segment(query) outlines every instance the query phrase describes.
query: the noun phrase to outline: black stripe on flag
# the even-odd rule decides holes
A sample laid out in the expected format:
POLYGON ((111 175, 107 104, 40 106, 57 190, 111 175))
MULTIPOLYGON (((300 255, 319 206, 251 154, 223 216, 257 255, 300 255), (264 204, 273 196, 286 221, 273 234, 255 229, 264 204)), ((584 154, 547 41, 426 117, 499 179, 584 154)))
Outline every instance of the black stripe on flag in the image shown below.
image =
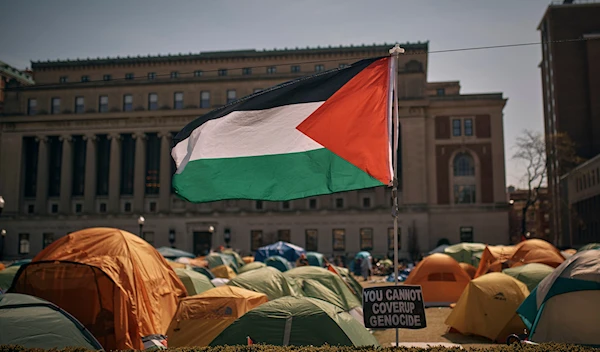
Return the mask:
POLYGON ((371 64, 384 57, 376 57, 362 60, 344 68, 331 70, 286 82, 247 96, 223 106, 197 118, 184 127, 173 139, 172 146, 189 137, 192 132, 207 121, 220 118, 236 111, 264 110, 287 105, 325 101, 355 76, 371 64))

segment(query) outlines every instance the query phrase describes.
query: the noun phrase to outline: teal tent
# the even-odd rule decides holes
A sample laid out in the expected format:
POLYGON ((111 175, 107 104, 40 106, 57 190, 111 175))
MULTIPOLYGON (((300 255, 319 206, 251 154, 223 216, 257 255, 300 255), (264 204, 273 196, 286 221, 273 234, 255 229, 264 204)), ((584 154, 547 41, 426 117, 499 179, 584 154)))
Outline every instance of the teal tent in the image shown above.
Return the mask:
POLYGON ((238 266, 232 256, 221 253, 211 253, 204 258, 208 263, 209 269, 212 269, 222 265, 229 266, 237 275, 238 271, 238 266))
POLYGON ((273 267, 277 269, 282 272, 292 269, 292 266, 289 261, 284 258, 280 256, 272 256, 268 258, 263 262, 268 266, 273 267))
POLYGON ((306 257, 308 261, 310 266, 324 267, 325 263, 325 259, 323 254, 316 252, 306 252, 306 257))
POLYGON ((71 347, 77 347, 89 350, 102 350, 102 346, 84 326, 71 315, 50 302, 28 295, 12 293, 0 294, 0 345, 19 345, 29 349, 33 348, 48 349, 65 349, 71 347))
POLYGON ((243 267, 245 264, 245 263, 240 255, 236 252, 231 249, 225 249, 220 252, 232 258, 234 262, 237 266, 239 268, 243 267))
POLYGON ((201 267, 192 266, 191 269, 192 270, 205 276, 210 280, 216 279, 214 275, 209 269, 201 267))
POLYGON ((528 264, 522 265, 511 268, 504 269, 502 272, 526 284, 530 292, 533 291, 542 280, 553 272, 554 268, 548 265, 539 263, 530 263, 528 264))
POLYGON ((11 286, 15 276, 20 268, 20 266, 10 266, 1 271, 0 269, 0 292, 4 292, 8 290, 11 286))
POLYGON ((482 243, 473 243, 464 242, 449 246, 444 249, 444 253, 450 256, 460 263, 461 262, 476 266, 475 263, 478 264, 478 260, 474 260, 474 255, 481 253, 486 249, 486 245, 482 243))
POLYGON ((589 244, 582 246, 578 251, 578 252, 586 250, 596 250, 600 249, 600 243, 589 243, 589 244))
POLYGON ((162 255, 162 256, 168 259, 172 259, 173 260, 182 257, 194 259, 196 257, 194 254, 180 250, 175 248, 167 247, 161 247, 156 250, 162 255))

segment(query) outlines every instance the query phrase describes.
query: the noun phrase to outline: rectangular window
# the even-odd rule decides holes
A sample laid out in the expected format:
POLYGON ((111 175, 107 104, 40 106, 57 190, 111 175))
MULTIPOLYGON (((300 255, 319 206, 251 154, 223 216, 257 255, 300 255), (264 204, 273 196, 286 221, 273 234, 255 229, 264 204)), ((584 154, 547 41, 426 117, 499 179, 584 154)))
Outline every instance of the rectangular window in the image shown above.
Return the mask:
POLYGON ((76 203, 75 206, 75 212, 76 214, 80 214, 82 212, 83 208, 83 207, 82 203, 76 203))
POLYGON ((154 80, 156 77, 156 73, 154 72, 149 72, 147 75, 147 79, 150 80, 154 80))
POLYGON ((336 198, 335 201, 335 208, 340 209, 342 209, 344 206, 344 199, 342 198, 336 198))
POLYGON ((360 246, 361 250, 372 250, 373 248, 373 229, 371 228, 361 228, 360 231, 360 246))
POLYGON ((135 141, 132 134, 121 134, 121 174, 120 195, 133 195, 134 173, 135 171, 134 167, 135 163, 135 141))
POLYGON ((242 74, 245 75, 251 75, 252 73, 252 69, 250 68, 243 68, 242 70, 242 74))
POLYGON ((108 112, 108 96, 100 96, 99 99, 99 106, 98 110, 100 113, 104 113, 108 112))
POLYGON ((439 96, 444 96, 445 94, 445 88, 438 88, 436 91, 436 95, 439 96))
POLYGON ((75 105, 74 109, 75 113, 84 113, 85 106, 84 101, 84 97, 80 96, 79 96, 75 98, 75 105))
POLYGON ((59 207, 57 203, 53 203, 52 205, 51 203, 51 211, 50 209, 51 214, 57 214, 59 209, 59 207))
POLYGON ((194 77, 199 77, 203 76, 203 71, 201 70, 197 70, 195 71, 194 72, 194 77))
POLYGON ((236 90, 227 90, 227 103, 230 103, 236 100, 236 90))
POLYGON ((148 195, 159 193, 160 185, 160 159, 161 139, 157 133, 148 133, 146 136, 146 165, 145 188, 145 193, 148 195))
POLYGON ((464 130, 465 136, 473 136, 473 119, 469 118, 464 120, 464 130))
POLYGON ((311 210, 317 209, 317 200, 313 198, 311 199, 309 199, 309 209, 313 209, 311 210))
POLYGON ((99 212, 102 213, 106 213, 107 209, 107 204, 105 203, 100 203, 99 206, 99 212))
POLYGON ((276 73, 276 66, 268 66, 266 70, 267 74, 272 74, 276 73))
POLYGON ((284 230, 278 230, 278 241, 281 241, 290 243, 291 241, 291 230, 287 229, 282 229, 284 230))
POLYGON ((291 72, 294 73, 298 73, 302 70, 300 70, 300 66, 298 65, 294 65, 292 66, 291 67, 291 72))
POLYGON ((66 76, 62 76, 59 78, 59 82, 62 83, 67 83, 68 81, 68 77, 66 76))
POLYGON ((81 76, 81 82, 89 82, 89 77, 88 75, 85 75, 81 76))
POLYGON ((210 92, 208 91, 203 91, 201 92, 200 101, 200 108, 210 108, 210 92))
POLYGON ((281 207, 285 210, 289 210, 290 208, 290 202, 288 201, 283 201, 281 207))
POLYGON ((128 202, 124 203, 124 212, 127 213, 131 212, 131 208, 132 208, 131 202, 128 202))
POLYGON ((324 65, 320 64, 316 65, 315 66, 315 72, 321 72, 325 70, 325 69, 324 65))
POLYGON ((333 250, 336 251, 345 251, 345 229, 334 229, 332 230, 333 250))
POLYGON ((473 231, 473 227, 460 227, 460 241, 463 242, 473 242, 474 238, 473 231))
POLYGON ((131 94, 127 94, 123 96, 123 111, 132 111, 133 109, 133 97, 131 94))
POLYGON ((61 102, 60 98, 52 98, 51 101, 51 113, 54 114, 59 114, 61 110, 59 109, 61 109, 60 104, 61 106, 61 102))
POLYGON ((184 97, 183 92, 175 92, 174 95, 174 109, 183 109, 183 105, 184 105, 183 99, 184 97))
POLYGON ((48 138, 48 180, 48 197, 56 197, 60 196, 61 171, 62 159, 62 154, 63 142, 59 140, 58 136, 53 136, 48 138))
POLYGON ((148 96, 148 110, 157 110, 158 108, 158 95, 155 93, 150 93, 148 96))
MULTIPOLYGON (((393 235, 394 233, 394 229, 392 228, 388 228, 388 250, 393 252, 394 248, 394 239, 393 235)), ((397 240, 398 238, 398 247, 399 251, 402 247, 401 234, 401 229, 402 228, 398 227, 397 240)))
POLYGON ((21 255, 25 255, 29 254, 30 251, 30 247, 29 234, 25 233, 20 233, 19 236, 19 254, 21 255))
POLYGON ((317 251, 318 249, 318 230, 316 229, 309 229, 305 230, 305 249, 308 251, 317 251))
POLYGON ((263 231, 261 230, 251 230, 251 251, 255 251, 259 248, 263 246, 263 231))
POLYGON ((461 120, 459 119, 454 119, 453 118, 452 123, 453 136, 458 137, 456 136, 461 136, 461 120))
POLYGON ((170 73, 170 77, 173 79, 179 78, 179 72, 177 71, 173 71, 170 73))
POLYGON ((27 114, 30 115, 35 115, 37 112, 37 100, 34 98, 30 98, 29 100, 28 98, 27 114))
POLYGON ((134 74, 132 73, 126 73, 125 76, 125 80, 133 80, 134 78, 134 74))
POLYGON ((111 147, 111 143, 118 143, 114 140, 109 140, 107 135, 96 135, 96 179, 96 196, 108 196, 109 181, 110 161, 111 147))
POLYGON ((227 69, 219 69, 218 72, 218 76, 227 76, 227 69))
POLYGON ((363 197, 362 202, 363 209, 364 208, 370 208, 371 206, 371 198, 369 197, 363 197))
POLYGON ((110 74, 106 74, 104 75, 103 76, 103 80, 106 81, 110 81, 112 78, 110 74))
POLYGON ((33 204, 29 204, 27 207, 27 213, 29 214, 33 214, 35 211, 35 205, 33 204))
POLYGON ((154 232, 148 232, 144 231, 142 235, 144 240, 145 240, 150 244, 154 244, 154 232))
POLYGON ((80 135, 76 136, 73 136, 72 149, 73 156, 72 163, 72 196, 84 196, 85 180, 85 175, 86 171, 85 167, 86 161, 86 143, 93 143, 93 141, 88 139, 87 141, 80 135))
POLYGON ((476 202, 476 185, 454 185, 454 192, 455 204, 472 204, 476 202))
POLYGON ((36 196, 37 184, 38 161, 39 145, 40 141, 33 137, 24 137, 23 141, 24 147, 24 197, 29 198, 36 196))
POLYGON ((157 210, 157 202, 150 202, 149 205, 149 211, 153 213, 155 213, 157 210))
POLYGON ((54 240, 54 234, 52 233, 43 233, 43 248, 45 248, 51 244, 54 240))
POLYGON ((255 210, 262 210, 263 208, 263 201, 259 200, 258 200, 256 201, 255 202, 255 210))

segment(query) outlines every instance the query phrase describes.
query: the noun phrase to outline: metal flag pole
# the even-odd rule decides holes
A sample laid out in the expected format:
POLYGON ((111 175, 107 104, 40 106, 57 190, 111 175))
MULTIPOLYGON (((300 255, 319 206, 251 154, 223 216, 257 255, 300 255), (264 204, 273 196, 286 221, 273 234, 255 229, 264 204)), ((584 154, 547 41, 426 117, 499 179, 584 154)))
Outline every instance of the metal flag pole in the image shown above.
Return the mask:
MULTIPOLYGON (((392 215, 394 219, 394 231, 393 235, 394 245, 394 285, 398 286, 398 220, 399 216, 398 187, 397 170, 398 166, 399 128, 398 105, 398 71, 397 71, 399 55, 404 53, 406 51, 397 44, 389 51, 391 58, 391 63, 392 87, 393 92, 392 96, 393 102, 393 173, 392 194, 393 204, 392 215)), ((396 335, 396 347, 398 347, 399 341, 399 329, 396 328, 395 337, 396 335)))

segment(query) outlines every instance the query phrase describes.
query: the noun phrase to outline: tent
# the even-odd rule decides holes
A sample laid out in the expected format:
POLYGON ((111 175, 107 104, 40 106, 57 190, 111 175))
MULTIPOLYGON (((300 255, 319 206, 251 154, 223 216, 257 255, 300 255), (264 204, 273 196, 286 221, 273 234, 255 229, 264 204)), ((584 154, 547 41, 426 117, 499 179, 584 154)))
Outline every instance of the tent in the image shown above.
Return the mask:
POLYGON ((237 274, 238 267, 234 260, 232 256, 227 255, 220 253, 210 253, 208 256, 196 258, 199 259, 204 260, 208 262, 208 266, 211 270, 216 267, 223 265, 231 267, 237 274))
POLYGON ((7 266, 9 267, 16 266, 21 266, 29 263, 33 260, 31 259, 21 259, 23 260, 18 260, 14 262, 7 266))
POLYGON ((530 331, 530 340, 537 342, 546 342, 569 343, 600 346, 600 335, 597 330, 600 325, 600 252, 592 250, 578 252, 566 260, 549 275, 541 281, 517 310, 530 331))
POLYGON ((28 295, 8 293, 0 296, 0 319, 2 326, 0 333, 0 345, 19 345, 29 349, 37 348, 44 349, 65 349, 69 347, 77 347, 89 350, 102 350, 102 346, 82 324, 69 314, 55 305, 42 299, 28 295))
POLYGON ((263 262, 268 266, 273 267, 277 269, 282 272, 292 269, 292 266, 289 261, 284 258, 280 256, 272 256, 268 258, 263 262))
POLYGON ((211 283, 216 287, 218 287, 222 286, 227 285, 227 283, 231 280, 227 279, 221 278, 216 278, 212 280, 211 279, 211 283))
POLYGON ((1 261, 0 264, 0 271, 4 270, 6 267, 1 261))
POLYGON ((586 250, 596 250, 600 249, 600 243, 589 243, 589 244, 582 246, 578 251, 578 252, 586 250))
POLYGON ((228 285, 242 288, 266 294, 269 300, 273 300, 285 296, 295 296, 300 294, 296 283, 285 276, 277 269, 269 267, 259 269, 250 271, 239 275, 228 282, 228 285))
POLYGON ((240 274, 254 270, 262 268, 266 266, 263 262, 252 262, 247 264, 239 270, 239 272, 240 274))
POLYGON ((286 272, 284 275, 297 282, 305 297, 311 297, 323 300, 335 305, 350 313, 354 317, 363 325, 362 301, 358 300, 346 284, 341 277, 331 272, 326 269, 312 266, 301 266, 286 272))
POLYGON ((170 260, 170 259, 165 258, 169 266, 173 269, 178 269, 176 268, 183 269, 184 269, 188 267, 188 265, 170 260))
POLYGON ((164 334, 172 317, 176 310, 178 299, 186 296, 185 287, 163 257, 149 244, 139 237, 123 230, 111 228, 90 228, 71 233, 57 240, 38 254, 30 264, 21 267, 9 292, 31 294, 54 303, 74 316, 97 338, 105 349, 143 349, 142 337, 155 334, 164 334))
POLYGON ((475 276, 476 278, 489 272, 500 272, 506 264, 505 264, 513 254, 516 246, 503 246, 499 245, 497 246, 487 246, 481 255, 475 276))
POLYGON ((518 243, 514 248, 514 252, 508 261, 509 266, 512 267, 525 264, 536 263, 546 264, 555 268, 561 264, 565 259, 560 253, 558 249, 548 242, 540 239, 531 239, 518 243))
POLYGON ((340 308, 322 300, 305 297, 285 297, 265 303, 248 312, 228 327, 212 341, 211 346, 228 345, 247 345, 246 339, 247 335, 256 343, 283 346, 322 346, 326 344, 334 346, 379 346, 377 340, 351 316, 340 308))
POLYGON ((215 277, 216 278, 221 278, 230 279, 236 277, 236 274, 230 265, 220 265, 215 267, 214 267, 210 270, 215 277))
POLYGON ((178 257, 180 258, 175 259, 175 262, 180 263, 194 267, 197 267, 208 268, 208 263, 206 260, 197 258, 182 257, 178 257))
POLYGON ((502 272, 522 282, 527 286, 529 291, 531 291, 536 288, 539 283, 547 276, 551 274, 555 270, 552 267, 544 264, 536 263, 532 263, 510 268, 504 269, 502 272))
POLYGON ((449 245, 445 244, 443 244, 438 246, 432 250, 428 252, 428 255, 430 255, 438 253, 444 253, 445 249, 449 247, 449 245))
POLYGON ((0 291, 4 291, 8 290, 11 286, 14 278, 20 268, 20 266, 10 266, 5 269, 1 271, 0 272, 0 291))
POLYGON ((447 306, 458 300, 464 289, 471 279, 467 273, 462 269, 457 261, 448 255, 439 253, 436 253, 424 258, 411 272, 405 282, 406 285, 421 285, 422 287, 424 302, 426 306, 447 306))
POLYGON ((215 278, 215 275, 208 269, 203 267, 199 267, 191 266, 190 269, 205 276, 209 279, 211 280, 215 278))
POLYGON ((236 287, 228 286, 222 286, 207 291, 195 296, 183 298, 179 303, 177 311, 170 324, 167 332, 169 348, 184 347, 194 347, 207 346, 212 340, 237 319, 252 309, 268 301, 266 295, 236 287))
POLYGON ((176 268, 175 271, 177 275, 184 285, 186 289, 188 296, 196 295, 211 289, 215 287, 207 277, 201 274, 189 269, 184 269, 176 268))
POLYGON ((242 258, 245 264, 248 264, 254 262, 254 257, 252 256, 245 256, 242 258))
POLYGON ((522 334, 525 326, 515 311, 527 296, 529 292, 525 284, 503 273, 490 273, 471 281, 466 288, 445 322, 450 328, 463 334, 471 334, 486 337, 497 342, 505 342, 507 337, 511 334, 522 334))
POLYGON ((191 259, 195 258, 195 255, 191 253, 180 250, 175 248, 167 247, 161 247, 156 250, 162 255, 162 256, 169 259, 174 259, 172 260, 182 257, 191 258, 191 259))
POLYGON ((246 264, 241 256, 235 251, 231 249, 225 249, 221 251, 221 253, 231 257, 238 268, 240 268, 244 266, 246 264))
POLYGON ((269 257, 277 255, 283 257, 289 261, 295 263, 297 259, 302 255, 300 254, 305 254, 305 250, 302 248, 293 244, 281 241, 280 241, 273 244, 259 248, 256 252, 255 257, 255 261, 259 261, 263 262, 269 257))
POLYGON ((471 279, 472 279, 476 276, 475 275, 477 269, 472 265, 467 263, 461 262, 459 262, 459 266, 468 274, 471 279))
POLYGON ((306 256, 310 266, 324 267, 325 265, 325 259, 323 254, 316 252, 306 252, 306 256))
POLYGON ((475 254, 483 252, 485 249, 486 245, 481 243, 471 243, 464 242, 449 246, 444 249, 444 253, 452 257, 460 263, 466 263, 475 266, 475 262, 473 258, 475 254))
POLYGON ((327 269, 342 278, 347 285, 351 290, 357 299, 362 302, 363 289, 361 284, 355 279, 347 268, 337 267, 327 263, 327 269))

